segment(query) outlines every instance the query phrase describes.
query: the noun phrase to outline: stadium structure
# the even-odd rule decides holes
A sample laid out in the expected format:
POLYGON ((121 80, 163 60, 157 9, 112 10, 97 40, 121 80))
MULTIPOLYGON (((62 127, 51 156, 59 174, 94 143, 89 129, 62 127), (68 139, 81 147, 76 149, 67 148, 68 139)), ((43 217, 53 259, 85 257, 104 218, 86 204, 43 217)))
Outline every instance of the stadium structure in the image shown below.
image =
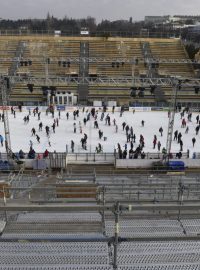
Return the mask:
MULTIPOLYGON (((137 79, 153 78, 164 79, 171 77, 188 78, 194 78, 195 76, 193 65, 179 39, 159 39, 137 38, 124 38, 64 37, 60 36, 56 37, 50 36, 0 36, 1 56, 1 74, 11 77, 10 105, 16 105, 20 104, 27 105, 46 105, 48 101, 48 97, 51 93, 55 94, 54 102, 58 104, 67 105, 80 104, 93 105, 93 101, 100 101, 107 104, 108 101, 116 101, 117 105, 133 105, 152 106, 170 103, 172 86, 165 81, 157 82, 153 81, 146 84, 145 91, 139 89, 144 86, 137 79), (133 87, 132 98, 130 98, 131 92, 131 87, 133 87)), ((183 106, 193 102, 197 107, 196 93, 193 88, 186 86, 179 93, 179 100, 183 106)))
POLYGON ((109 270, 113 269, 126 270, 200 270, 200 239, 199 235, 200 221, 199 157, 193 160, 184 155, 184 160, 188 168, 163 166, 161 171, 148 165, 155 161, 163 160, 163 156, 152 154, 148 160, 119 160, 115 154, 91 153, 83 155, 75 153, 70 156, 67 152, 61 153, 50 153, 47 159, 18 159, 12 151, 9 133, 9 125, 7 113, 11 106, 47 106, 51 105, 66 106, 82 105, 87 106, 125 106, 142 107, 149 106, 158 108, 167 107, 171 110, 167 140, 167 154, 169 154, 173 131, 173 123, 176 106, 190 107, 191 110, 199 110, 199 81, 196 77, 192 62, 188 57, 183 45, 179 39, 110 38, 34 36, 0 36, 0 52, 1 92, 7 153, 1 153, 0 218, 0 269, 69 270, 109 270))

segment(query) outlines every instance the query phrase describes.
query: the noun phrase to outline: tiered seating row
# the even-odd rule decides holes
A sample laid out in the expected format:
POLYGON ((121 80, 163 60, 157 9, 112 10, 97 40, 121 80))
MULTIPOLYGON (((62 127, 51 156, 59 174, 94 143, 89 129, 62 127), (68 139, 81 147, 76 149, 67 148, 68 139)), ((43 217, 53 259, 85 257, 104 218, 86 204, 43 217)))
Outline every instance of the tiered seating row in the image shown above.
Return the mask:
POLYGON ((69 222, 73 223, 80 221, 84 222, 85 221, 101 221, 101 215, 97 213, 89 213, 85 212, 87 213, 33 213, 19 214, 17 222, 19 223, 23 222, 34 223, 47 223, 51 222, 53 223, 57 222, 61 223, 62 222, 69 222))
POLYGON ((178 242, 152 242, 148 243, 146 242, 142 243, 140 242, 124 243, 120 244, 118 251, 120 255, 118 259, 119 267, 118 269, 136 269, 140 270, 149 269, 156 270, 160 269, 160 270, 191 269, 199 269, 198 261, 200 256, 199 247, 200 243, 192 241, 182 241, 178 242))
POLYGON ((2 239, 32 239, 36 240, 38 239, 51 240, 55 240, 57 239, 62 240, 66 238, 69 239, 73 240, 72 241, 76 239, 84 238, 88 239, 88 237, 91 238, 103 238, 103 236, 101 233, 97 233, 89 232, 91 233, 86 232, 72 233, 67 232, 65 233, 60 232, 56 233, 43 233, 45 232, 39 233, 40 232, 34 233, 6 233, 4 232, 2 236, 2 239))
POLYGON ((2 243, 0 250, 0 254, 1 267, 5 266, 10 267, 21 267, 31 266, 38 267, 38 269, 46 269, 43 267, 52 267, 53 270, 56 267, 62 267, 71 266, 72 270, 76 265, 77 269, 79 266, 84 267, 88 266, 88 268, 93 267, 95 268, 96 264, 103 267, 99 269, 110 269, 109 260, 108 245, 105 243, 100 243, 96 242, 90 243, 87 242, 83 243, 60 243, 56 242, 50 243, 40 243, 36 242, 32 243, 19 243, 12 242, 8 243, 2 243))
MULTIPOLYGON (((164 221, 166 220, 127 220, 123 219, 122 222, 123 223, 119 222, 119 233, 121 237, 156 237, 165 235, 168 236, 184 236, 183 231, 183 229, 178 221, 174 220, 164 221)), ((114 232, 114 223, 109 221, 105 222, 106 233, 110 236, 112 236, 114 232)))
POLYGON ((134 265, 134 269, 133 266, 126 266, 118 267, 118 270, 152 270, 200 270, 200 265, 199 267, 198 263, 194 263, 186 264, 187 263, 182 264, 178 263, 179 264, 161 264, 151 265, 149 264, 145 266, 138 265, 134 265))
POLYGON ((30 267, 30 265, 14 265, 10 266, 4 265, 0 265, 0 270, 112 270, 113 268, 114 267, 103 265, 97 265, 99 264, 91 265, 86 265, 88 264, 82 265, 77 265, 79 264, 72 265, 68 264, 62 265, 50 265, 46 266, 42 265, 33 265, 33 263, 30 267))
MULTIPOLYGON (((169 59, 177 59, 175 60, 182 59, 187 59, 188 57, 185 52, 180 40, 175 41, 177 42, 163 41, 158 41, 154 42, 153 40, 148 44, 150 44, 150 48, 154 57, 160 59, 158 58, 169 59)), ((160 63, 159 66, 159 72, 160 74, 171 75, 173 76, 175 74, 181 76, 185 76, 187 77, 194 76, 194 72, 191 64, 184 63, 182 64, 160 63)))

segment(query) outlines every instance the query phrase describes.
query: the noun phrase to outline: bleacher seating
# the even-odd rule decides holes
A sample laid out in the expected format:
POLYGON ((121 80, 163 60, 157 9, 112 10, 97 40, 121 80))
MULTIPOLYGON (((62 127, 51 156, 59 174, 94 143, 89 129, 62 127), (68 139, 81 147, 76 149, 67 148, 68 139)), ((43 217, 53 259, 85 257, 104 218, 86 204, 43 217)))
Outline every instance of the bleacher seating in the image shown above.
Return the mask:
MULTIPOLYGON (((19 44, 23 42, 24 47, 23 52, 23 59, 27 60, 31 59, 31 65, 28 63, 22 66, 18 63, 17 75, 22 77, 27 75, 37 79, 42 77, 55 76, 79 76, 79 61, 70 61, 70 58, 78 59, 80 55, 80 45, 82 41, 88 42, 89 54, 90 59, 101 58, 103 61, 89 61, 88 70, 89 76, 100 77, 122 77, 145 76, 148 72, 147 67, 141 59, 143 58, 141 43, 148 42, 152 56, 158 59, 174 59, 179 60, 188 58, 187 54, 180 40, 176 39, 157 39, 123 38, 90 38, 86 37, 76 38, 72 37, 30 36, 18 36, 12 37, 0 36, 0 57, 5 58, 9 58, 9 60, 0 62, 0 72, 7 75, 12 65, 12 58, 14 58, 19 44), (137 64, 133 64, 135 59, 140 59, 137 64), (127 58, 131 60, 128 62, 122 60, 127 58)), ((101 85, 94 83, 89 85, 89 92, 88 101, 100 100, 105 101, 114 99, 119 104, 137 103, 152 104, 156 101, 155 96, 151 94, 150 89, 146 88, 144 98, 139 97, 130 98, 130 86, 126 85, 101 85)), ((45 102, 46 98, 40 88, 44 85, 34 84, 34 90, 31 94, 27 88, 26 83, 16 83, 12 86, 11 101, 14 105, 18 102, 41 104, 45 102)), ((191 64, 184 63, 180 64, 168 63, 160 63, 158 73, 162 76, 173 76, 194 77, 194 71, 191 64)), ((78 96, 78 87, 73 81, 68 84, 57 82, 56 85, 58 91, 68 91, 78 96)), ((179 94, 179 98, 180 102, 195 102, 196 94, 189 89, 183 89, 179 94)), ((171 87, 163 87, 165 101, 169 101, 171 97, 171 87)))
MULTIPOLYGON (((113 243, 115 230, 114 212, 107 210, 105 212, 105 222, 103 221, 102 213, 86 211, 82 212, 48 212, 43 211, 28 212, 24 211, 14 213, 7 211, 7 215, 2 215, 1 219, 6 221, 1 222, 0 249, 0 270, 65 270, 109 270, 113 269, 114 254, 114 247, 113 243)), ((119 238, 117 257, 117 269, 126 270, 138 269, 139 270, 188 270, 199 269, 200 251, 200 242, 198 238, 198 234, 200 225, 200 219, 185 216, 182 211, 180 216, 175 214, 173 217, 166 213, 157 213, 154 218, 151 210, 149 219, 140 213, 134 214, 130 211, 121 210, 120 213, 118 226, 119 238), (194 240, 186 240, 187 236, 197 238, 194 240), (162 241, 156 238, 165 237, 162 241), (178 237, 172 241, 172 237, 178 237)), ((125 193, 127 189, 134 190, 141 189, 144 193, 144 199, 148 199, 149 195, 145 192, 152 187, 156 190, 160 190, 163 197, 163 188, 169 189, 171 194, 171 201, 177 201, 178 183, 180 183, 180 178, 176 176, 158 175, 127 174, 123 175, 111 175, 97 176, 96 182, 100 186, 104 185, 108 196, 106 199, 106 205, 112 206, 113 204, 107 200, 112 199, 112 193, 108 194, 110 190, 114 193, 118 187, 118 198, 114 201, 118 201, 123 205, 123 198, 120 197, 119 192, 120 187, 125 193)), ((185 184, 187 196, 184 195, 184 204, 191 203, 195 198, 199 198, 199 193, 191 195, 194 190, 198 193, 199 185, 199 176, 192 176, 181 176, 181 182, 185 184), (187 187, 190 187, 189 194, 187 187)), ((21 197, 18 201, 9 199, 8 206, 19 202, 32 204, 21 197)), ((68 178, 79 180, 78 173, 70 176, 68 173, 68 178)), ((71 201, 72 210, 75 205, 83 206, 82 202, 77 204, 71 201)), ((47 207, 56 202, 51 201, 43 205, 47 207)), ((92 206, 87 200, 84 205, 92 206)), ((66 180, 63 174, 63 180, 59 179, 60 183, 66 180)), ((45 177, 45 186, 49 184, 45 177)), ((92 205, 98 206, 99 201, 96 205, 93 201, 92 205)), ((82 174, 79 179, 84 179, 82 174)), ((170 194, 168 200, 170 203, 170 194)))
POLYGON ((199 269, 198 261, 200 255, 198 250, 199 242, 190 241, 184 242, 185 241, 175 242, 170 242, 160 242, 143 243, 139 242, 125 243, 120 244, 118 252, 120 254, 118 262, 120 267, 117 269, 130 269, 145 270, 149 269, 154 270, 176 270, 186 269, 190 270, 195 269, 199 269))
POLYGON ((83 270, 87 269, 96 270, 94 269, 110 270, 108 251, 108 247, 106 243, 99 243, 95 242, 91 243, 87 242, 83 243, 74 242, 69 243, 55 242, 48 243, 32 242, 28 243, 24 242, 19 243, 15 242, 12 243, 6 242, 1 244, 0 251, 0 261, 1 259, 0 269, 67 269, 78 269, 83 270))
POLYGON ((0 44, 0 58, 5 59, 7 60, 1 61, 0 68, 0 73, 4 75, 9 75, 9 71, 12 65, 12 61, 11 59, 15 57, 15 53, 17 48, 18 42, 18 41, 9 37, 1 37, 0 44))
POLYGON ((5 265, 1 266, 0 264, 0 270, 111 270, 114 268, 110 266, 96 265, 98 264, 92 265, 77 265, 79 264, 71 265, 67 264, 63 265, 52 265, 54 266, 48 265, 49 266, 41 265, 33 265, 32 263, 32 266, 28 265, 24 266, 25 265, 15 265, 9 266, 5 265))
MULTIPOLYGON (((177 40, 175 43, 174 40, 165 40, 163 41, 158 39, 154 41, 152 40, 150 43, 149 42, 153 57, 154 57, 158 59, 163 58, 163 59, 180 60, 187 59, 188 57, 182 44, 180 40, 177 40)), ((175 64, 171 63, 160 63, 159 66, 159 73, 163 75, 175 75, 185 77, 192 77, 194 76, 194 72, 193 68, 191 64, 183 63, 179 64, 179 63, 175 64)))
POLYGON ((62 213, 30 213, 22 214, 18 216, 18 223, 26 223, 24 222, 33 223, 47 223, 66 222, 75 223, 79 221, 83 221, 81 222, 88 221, 101 221, 101 215, 98 213, 89 213, 85 212, 87 213, 62 213))
POLYGON ((84 236, 91 237, 95 237, 102 238, 101 217, 100 213, 92 213, 88 212, 82 213, 56 213, 34 212, 32 213, 25 213, 19 214, 15 222, 13 222, 6 227, 3 234, 2 238, 32 238, 36 239, 41 237, 47 239, 54 239, 58 238, 61 239, 65 237, 75 238, 84 236))
MULTIPOLYGON (((156 237, 165 235, 168 236, 183 236, 183 230, 180 225, 180 223, 176 220, 129 220, 123 219, 119 224, 119 233, 121 237, 156 237)), ((106 232, 109 236, 113 235, 114 229, 114 225, 113 221, 106 221, 105 228, 106 228, 106 232)))

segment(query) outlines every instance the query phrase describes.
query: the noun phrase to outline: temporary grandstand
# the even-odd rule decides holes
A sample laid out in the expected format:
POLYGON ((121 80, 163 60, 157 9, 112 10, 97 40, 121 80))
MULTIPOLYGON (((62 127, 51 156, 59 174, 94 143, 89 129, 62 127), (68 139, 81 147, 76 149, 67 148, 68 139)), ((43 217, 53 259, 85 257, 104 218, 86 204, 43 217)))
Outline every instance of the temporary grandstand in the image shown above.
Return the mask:
POLYGON ((127 171, 110 171, 105 167, 95 174, 87 167, 81 170, 76 168, 68 170, 61 174, 49 174, 45 172, 37 175, 29 172, 19 175, 9 175, 7 179, 7 185, 1 183, 1 202, 0 209, 1 219, 0 226, 1 230, 0 243, 0 269, 63 269, 84 270, 88 269, 97 270, 127 269, 178 270, 186 269, 190 270, 199 269, 200 248, 199 229, 200 224, 199 213, 199 176, 189 175, 167 175, 133 174, 127 171))
MULTIPOLYGON (((24 105, 48 105, 52 98, 55 103, 61 105, 66 105, 83 104, 92 105, 95 100, 106 104, 110 101, 115 101, 117 105, 140 105, 145 106, 166 105, 171 98, 172 86, 167 84, 159 85, 153 85, 153 88, 147 85, 142 95, 138 94, 138 90, 140 90, 140 83, 134 83, 133 78, 194 78, 195 74, 192 63, 189 59, 184 47, 180 39, 136 38, 121 38, 89 37, 35 36, 0 36, 0 55, 1 59, 0 70, 1 74, 10 77, 11 86, 10 93, 10 103, 13 105, 23 104, 24 105), (131 92, 132 86, 137 91, 131 92)), ((183 104, 193 103, 198 106, 196 98, 197 92, 191 87, 183 87, 179 93, 179 102, 183 104)))

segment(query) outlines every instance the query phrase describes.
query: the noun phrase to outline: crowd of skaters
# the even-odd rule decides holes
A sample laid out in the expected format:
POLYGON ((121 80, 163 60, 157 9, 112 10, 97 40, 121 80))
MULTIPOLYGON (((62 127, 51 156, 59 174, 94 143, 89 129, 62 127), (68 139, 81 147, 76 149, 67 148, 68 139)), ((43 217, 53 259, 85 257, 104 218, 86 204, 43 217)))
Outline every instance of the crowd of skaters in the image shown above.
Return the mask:
MULTIPOLYGON (((81 109, 83 114, 83 120, 79 116, 80 111, 78 108, 72 112, 62 112, 63 116, 68 120, 73 117, 74 122, 73 125, 73 133, 80 133, 80 145, 83 150, 88 150, 88 134, 83 132, 83 127, 87 125, 88 121, 92 120, 94 124, 93 128, 98 130, 98 139, 106 141, 108 137, 104 135, 104 131, 102 127, 100 128, 99 122, 105 121, 105 125, 115 127, 114 131, 117 133, 119 129, 118 124, 115 118, 111 121, 111 117, 109 112, 107 112, 107 108, 104 106, 102 110, 93 108, 87 109, 84 107, 81 109)), ((117 144, 115 150, 119 157, 120 158, 138 158, 139 156, 143 159, 146 155, 144 151, 145 145, 145 141, 144 134, 141 134, 137 139, 134 131, 134 127, 124 121, 121 128, 124 133, 124 141, 127 142, 123 145, 117 144)), ((41 144, 40 132, 43 132, 43 126, 48 140, 48 145, 51 147, 50 137, 51 139, 51 133, 56 133, 56 130, 59 125, 59 121, 61 118, 61 112, 59 109, 56 113, 52 107, 46 109, 46 115, 51 114, 52 118, 52 125, 44 125, 41 112, 37 106, 33 110, 29 110, 27 115, 23 119, 25 125, 28 125, 32 116, 37 118, 38 122, 38 129, 32 126, 31 133, 31 137, 35 137, 37 143, 41 144)), ((185 134, 189 133, 189 128, 188 123, 192 121, 192 112, 190 112, 189 108, 185 108, 181 112, 178 108, 176 112, 180 112, 180 128, 185 130, 185 134)), ((157 134, 155 134, 152 139, 152 149, 157 149, 160 153, 166 154, 166 149, 162 146, 157 134)), ((182 132, 178 130, 175 130, 173 140, 177 142, 180 146, 180 150, 178 153, 177 157, 181 157, 181 153, 183 150, 183 145, 182 132)), ((200 118, 198 114, 196 117, 196 124, 195 128, 196 136, 198 136, 200 127, 200 118)), ((100 141, 95 147, 95 151, 99 153, 103 152, 103 147, 100 141)), ((74 153, 75 149, 75 141, 72 139, 70 144, 71 152, 74 153)), ((30 150, 32 154, 34 151, 34 144, 32 138, 30 141, 30 150)), ((157 130, 161 137, 163 136, 163 132, 167 132, 167 130, 164 131, 162 126, 157 130)), ((16 119, 16 110, 11 107, 11 113, 16 119)), ((3 147, 4 137, 0 134, 0 142, 3 147)), ((193 136, 192 141, 193 148, 194 147, 197 139, 193 136)), ((121 107, 120 113, 120 117, 123 117, 124 110, 121 107)), ((3 112, 0 116, 0 120, 4 122, 4 115, 3 112)), ((115 106, 113 106, 111 114, 115 115, 115 106)), ((141 120, 141 127, 145 126, 145 120, 141 120)), ((19 108, 19 112, 22 112, 22 108, 19 108)), ((168 110, 168 118, 171 112, 168 110)), ((133 109, 133 115, 135 112, 133 109)))

